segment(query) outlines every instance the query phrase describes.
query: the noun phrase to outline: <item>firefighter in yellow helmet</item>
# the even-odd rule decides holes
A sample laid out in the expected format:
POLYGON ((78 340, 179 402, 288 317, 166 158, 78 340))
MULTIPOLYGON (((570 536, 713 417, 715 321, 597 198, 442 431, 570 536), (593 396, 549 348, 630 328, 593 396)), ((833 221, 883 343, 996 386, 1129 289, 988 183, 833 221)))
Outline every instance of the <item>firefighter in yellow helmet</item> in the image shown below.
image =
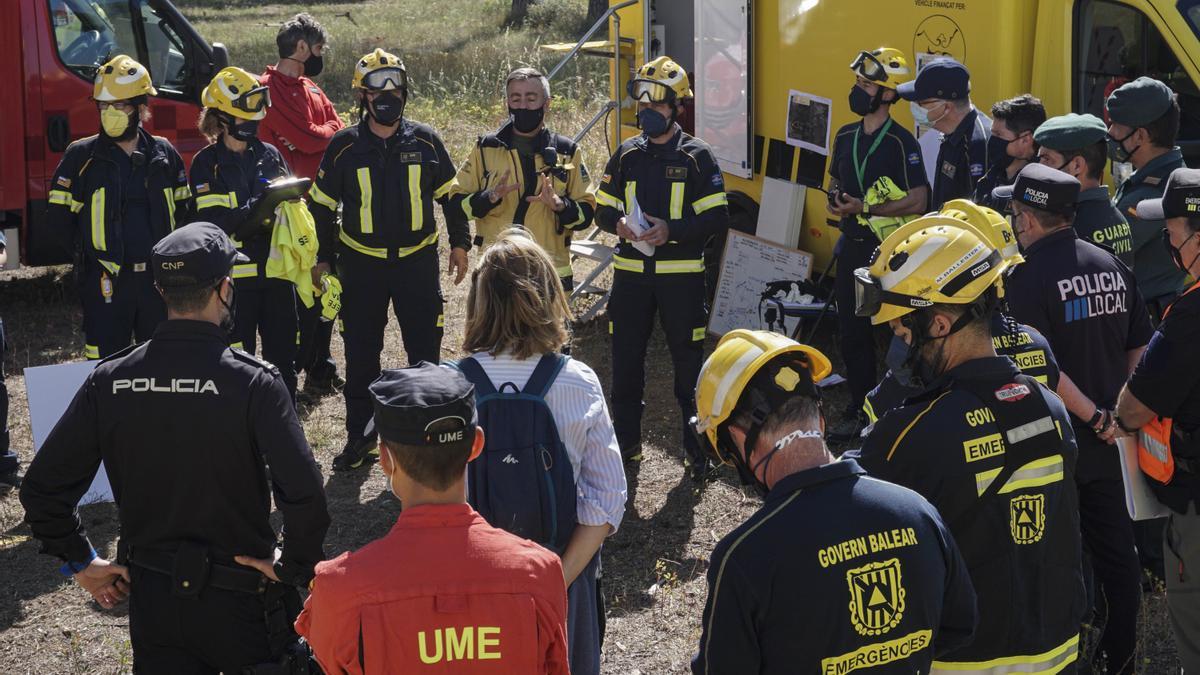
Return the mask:
MULTIPOLYGON (((1022 371, 1054 391, 1058 388, 1061 374, 1048 341, 1034 328, 1017 322, 1008 315, 1006 302, 1002 298, 998 310, 991 317, 990 325, 995 351, 1000 355, 1009 357, 1022 371)), ((905 399, 919 394, 923 390, 913 382, 911 367, 906 363, 907 345, 894 335, 884 360, 889 369, 877 386, 866 395, 863 408, 869 424, 873 424, 888 411, 902 404, 905 399)), ((941 214, 962 221, 963 227, 972 227, 998 251, 1011 268, 1023 261, 1013 229, 1006 219, 994 210, 966 200, 953 200, 945 204, 941 214)))
POLYGON ((875 324, 888 324, 907 346, 906 360, 925 391, 882 416, 865 439, 862 449, 850 452, 871 475, 914 489, 935 505, 949 526, 965 558, 978 596, 979 621, 974 640, 967 646, 939 656, 930 673, 1058 672, 1071 669, 1077 657, 1080 621, 1085 607, 1081 568, 1078 498, 1074 478, 1076 451, 1068 413, 1059 398, 994 350, 991 324, 1004 274, 1010 263, 980 231, 954 216, 934 214, 908 223, 883 241, 869 267, 856 269, 857 311, 875 324))
POLYGON ((65 151, 52 179, 47 216, 51 230, 71 237, 83 314, 86 358, 99 360, 137 342, 148 340, 166 313, 149 268, 151 248, 161 238, 191 219, 192 202, 183 161, 170 142, 145 130, 142 124, 150 119, 148 97, 156 94, 149 71, 131 57, 120 54, 98 68, 93 89, 101 133, 75 141, 65 151))
POLYGON ((852 270, 866 265, 874 249, 887 234, 926 210, 928 187, 919 145, 911 133, 889 115, 893 104, 900 100, 895 88, 912 78, 914 72, 903 53, 894 48, 886 47, 862 52, 849 64, 854 80, 849 96, 849 108, 862 119, 842 126, 836 133, 829 173, 828 212, 837 219, 841 233, 834 249, 838 262, 835 290, 840 343, 851 399, 830 433, 831 439, 844 441, 857 436, 868 421, 861 413, 865 395, 877 381, 875 339, 869 321, 854 315, 854 286, 852 270))
POLYGON ((699 650, 692 662, 692 673, 712 675, 851 672, 864 661, 888 672, 928 672, 935 656, 968 642, 976 621, 975 596, 961 555, 935 507, 913 492, 869 477, 854 460, 835 460, 823 440, 825 426, 816 381, 831 373, 830 362, 820 351, 769 331, 734 330, 724 336, 702 369, 696 390, 698 412, 693 424, 703 447, 716 461, 735 465, 743 481, 765 496, 764 506, 720 541, 712 554, 699 650))
POLYGON ((702 363, 707 320, 704 248, 713 236, 723 241, 728 224, 727 200, 722 173, 708 144, 686 133, 676 121, 683 100, 693 95, 684 67, 664 56, 643 65, 628 86, 628 94, 637 106, 641 135, 624 142, 609 160, 596 193, 596 225, 620 238, 613 260, 614 274, 608 311, 612 350, 612 401, 614 426, 623 457, 632 462, 640 458, 646 348, 656 316, 664 331, 674 370, 674 393, 681 411, 682 441, 693 477, 703 477, 707 460, 687 428, 689 419, 695 414, 694 385, 702 363))
POLYGON ((295 360, 298 321, 294 285, 286 280, 265 276, 274 224, 274 208, 280 200, 268 184, 291 176, 291 170, 277 148, 258 139, 258 126, 270 105, 270 91, 252 74, 238 67, 227 67, 219 72, 201 93, 204 109, 197 125, 211 143, 197 153, 191 164, 190 183, 199 217, 222 228, 250 261, 234 265, 232 275, 237 302, 230 334, 232 345, 254 355, 261 336, 263 358, 276 366, 294 399, 296 387, 295 360))
POLYGON ((368 386, 378 375, 389 306, 397 318, 409 364, 440 361, 443 332, 443 308, 439 264, 439 235, 434 217, 434 203, 441 205, 449 240, 448 268, 458 284, 466 275, 470 233, 464 213, 449 203, 457 172, 442 139, 432 127, 403 116, 410 94, 407 71, 400 58, 379 48, 356 61, 351 84, 359 103, 360 123, 337 132, 330 142, 309 195, 309 207, 316 222, 320 245, 316 274, 327 272, 335 264, 342 287, 341 315, 346 361, 345 397, 347 442, 332 466, 336 470, 358 469, 379 458, 368 386))
POLYGON ((551 257, 565 289, 570 291, 573 287, 570 246, 574 232, 591 226, 596 201, 590 191, 590 178, 584 162, 582 148, 568 137, 552 132, 544 122, 550 107, 550 91, 548 79, 537 69, 523 67, 513 71, 506 77, 504 94, 509 118, 497 132, 479 137, 465 163, 459 169, 451 202, 476 224, 475 245, 489 247, 504 230, 519 224, 551 257))

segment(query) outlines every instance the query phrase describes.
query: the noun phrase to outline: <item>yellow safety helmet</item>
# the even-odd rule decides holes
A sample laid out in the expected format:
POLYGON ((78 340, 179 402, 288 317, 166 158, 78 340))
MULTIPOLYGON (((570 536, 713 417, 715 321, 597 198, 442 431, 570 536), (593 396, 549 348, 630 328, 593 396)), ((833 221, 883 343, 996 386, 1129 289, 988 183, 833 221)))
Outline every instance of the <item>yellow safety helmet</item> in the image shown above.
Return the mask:
POLYGON ((107 102, 128 100, 148 95, 156 95, 156 91, 152 84, 151 76, 148 69, 129 56, 119 55, 98 68, 94 81, 93 100, 107 102))
POLYGON ((365 55, 356 63, 351 85, 354 89, 363 89, 379 91, 400 90, 407 92, 408 81, 406 68, 400 58, 377 47, 373 52, 365 55))
POLYGON ((732 416, 752 380, 757 380, 758 386, 774 390, 770 393, 782 398, 804 393, 817 397, 816 382, 828 376, 832 370, 831 361, 816 348, 798 343, 777 332, 737 329, 724 334, 713 353, 703 365, 696 387, 697 416, 692 419, 692 425, 703 447, 721 463, 731 463, 732 459, 719 445, 718 431, 732 416), (761 371, 765 377, 758 377, 761 371))
POLYGON ((941 214, 931 214, 909 222, 888 236, 874 253, 870 267, 855 269, 856 315, 870 318, 873 325, 881 324, 935 304, 972 304, 1000 281, 1009 263, 974 226, 964 226, 964 221, 941 214))
POLYGON ((653 103, 674 103, 680 99, 694 97, 686 71, 668 56, 660 56, 640 67, 635 77, 627 85, 627 92, 634 101, 647 101, 653 103))
POLYGON ((913 74, 905 54, 896 48, 882 47, 869 52, 865 51, 860 52, 850 65, 850 69, 863 78, 887 88, 896 89, 899 85, 912 79, 913 74))
POLYGON ((965 199, 957 199, 946 202, 940 214, 960 220, 974 227, 985 236, 993 248, 999 251, 1002 257, 1008 264, 1010 268, 1024 262, 1014 231, 1007 218, 998 212, 990 208, 965 199))
POLYGON ((234 67, 226 67, 216 74, 202 92, 201 101, 204 107, 215 109, 237 118, 245 120, 260 120, 264 118, 270 103, 269 91, 266 86, 262 86, 254 75, 240 68, 234 67))

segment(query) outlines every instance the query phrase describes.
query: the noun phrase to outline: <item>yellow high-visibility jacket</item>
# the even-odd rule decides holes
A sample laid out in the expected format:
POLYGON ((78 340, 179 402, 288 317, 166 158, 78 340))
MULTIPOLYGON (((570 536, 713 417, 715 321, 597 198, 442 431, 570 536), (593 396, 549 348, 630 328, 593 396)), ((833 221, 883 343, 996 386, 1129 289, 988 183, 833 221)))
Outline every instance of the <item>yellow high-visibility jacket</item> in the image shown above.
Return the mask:
POLYGON ((582 150, 568 138, 543 129, 534 140, 534 148, 554 148, 557 159, 555 167, 547 167, 542 152, 523 158, 513 144, 513 129, 511 121, 495 133, 479 138, 467 160, 458 171, 455 186, 451 188, 451 208, 460 209, 467 219, 476 221, 475 245, 485 247, 491 244, 502 231, 514 225, 522 225, 550 255, 561 277, 571 276, 570 243, 574 231, 587 227, 591 222, 595 207, 595 198, 589 191, 590 178, 584 163, 582 150), (541 202, 529 202, 526 198, 540 192, 542 170, 550 170, 556 194, 565 201, 565 208, 558 214, 541 202), (488 190, 502 184, 506 171, 509 181, 520 186, 493 205, 489 199, 488 190))

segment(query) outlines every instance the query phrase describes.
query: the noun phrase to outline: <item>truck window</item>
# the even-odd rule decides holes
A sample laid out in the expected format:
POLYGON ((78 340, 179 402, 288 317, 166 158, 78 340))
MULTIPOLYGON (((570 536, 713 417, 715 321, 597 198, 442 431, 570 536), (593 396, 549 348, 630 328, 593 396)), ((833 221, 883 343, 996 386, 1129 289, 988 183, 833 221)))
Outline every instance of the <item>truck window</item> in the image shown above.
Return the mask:
POLYGON ((131 8, 129 0, 50 0, 51 15, 53 20, 57 50, 62 61, 67 67, 87 80, 93 79, 97 68, 113 56, 124 53, 137 59, 139 52, 133 29, 131 8))
POLYGON ((89 81, 93 78, 98 67, 118 54, 126 54, 142 62, 150 70, 153 82, 160 95, 168 97, 185 97, 190 76, 185 44, 177 31, 144 0, 49 0, 56 45, 60 58, 67 67, 89 81), (144 35, 145 44, 139 44, 138 34, 144 35), (141 24, 135 32, 135 21, 141 24))
MULTIPOLYGON (((1082 0, 1077 14, 1076 93, 1075 109, 1104 118, 1104 103, 1108 95, 1119 86, 1140 76, 1149 76, 1165 82, 1177 93, 1182 114, 1179 138, 1181 142, 1200 141, 1200 92, 1154 24, 1137 9, 1107 0, 1082 0)), ((1192 0, 1192 4, 1200 5, 1200 0, 1192 0)), ((1195 18, 1185 12, 1189 19, 1195 18)))

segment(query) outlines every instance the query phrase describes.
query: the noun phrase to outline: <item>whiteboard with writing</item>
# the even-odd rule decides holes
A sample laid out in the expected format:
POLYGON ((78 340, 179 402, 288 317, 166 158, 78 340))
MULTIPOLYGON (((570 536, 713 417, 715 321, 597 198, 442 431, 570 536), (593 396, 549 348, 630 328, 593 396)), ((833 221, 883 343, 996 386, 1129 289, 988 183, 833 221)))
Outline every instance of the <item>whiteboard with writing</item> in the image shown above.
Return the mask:
MULTIPOLYGON (((709 319, 708 332, 720 336, 737 328, 768 329, 762 317, 762 300, 769 284, 779 281, 810 279, 813 261, 812 254, 734 230, 729 230, 722 260, 718 285, 709 319)), ((789 334, 799 319, 789 316, 787 328, 789 334)))

